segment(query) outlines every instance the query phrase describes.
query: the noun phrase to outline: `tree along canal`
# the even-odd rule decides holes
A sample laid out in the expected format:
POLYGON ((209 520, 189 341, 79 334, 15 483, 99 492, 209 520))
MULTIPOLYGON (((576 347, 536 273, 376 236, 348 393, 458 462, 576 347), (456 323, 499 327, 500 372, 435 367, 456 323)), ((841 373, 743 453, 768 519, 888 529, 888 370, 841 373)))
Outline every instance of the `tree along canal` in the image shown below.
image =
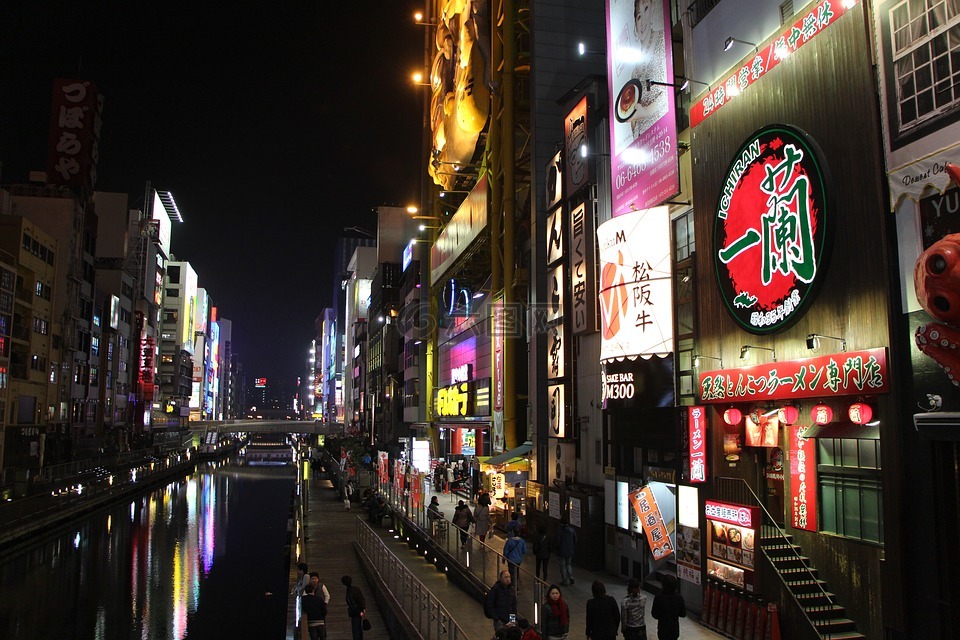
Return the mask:
POLYGON ((294 467, 245 467, 231 461, 201 464, 195 473, 168 485, 137 496, 37 538, 36 542, 0 559, 0 637, 31 639, 85 639, 284 638, 289 586, 289 559, 285 548, 288 511, 295 478, 294 467))

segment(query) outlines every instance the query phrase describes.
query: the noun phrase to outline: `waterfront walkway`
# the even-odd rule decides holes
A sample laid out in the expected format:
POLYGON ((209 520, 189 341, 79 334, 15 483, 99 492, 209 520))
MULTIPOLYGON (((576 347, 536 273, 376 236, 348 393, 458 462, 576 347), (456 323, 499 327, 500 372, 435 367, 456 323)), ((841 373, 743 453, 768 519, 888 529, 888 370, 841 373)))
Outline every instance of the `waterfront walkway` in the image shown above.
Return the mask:
MULTIPOLYGON (((366 596, 369 617, 374 628, 364 634, 365 640, 379 640, 387 637, 384 619, 379 610, 353 547, 357 529, 356 518, 365 518, 366 512, 355 502, 351 511, 347 513, 328 479, 311 480, 307 498, 307 535, 303 555, 313 571, 318 571, 331 594, 327 624, 328 640, 347 639, 351 637, 340 576, 350 574, 366 596)), ((389 549, 443 604, 470 640, 489 640, 493 634, 492 622, 484 616, 482 603, 448 580, 447 575, 433 561, 395 537, 385 522, 383 527, 374 526, 389 549)), ((591 586, 595 579, 606 584, 607 592, 619 601, 626 594, 626 581, 620 577, 598 572, 590 572, 574 566, 575 585, 561 587, 571 613, 571 626, 569 640, 585 640, 584 621, 586 601, 592 597, 591 586)), ((681 619, 681 635, 685 640, 716 639, 722 636, 702 626, 692 618, 681 619)), ((649 615, 654 595, 645 592, 647 599, 647 637, 656 638, 656 621, 649 615)), ((438 493, 442 508, 449 519, 458 498, 438 493)), ((491 548, 501 551, 504 539, 498 535, 488 539, 491 548)), ((521 588, 534 582, 532 574, 523 573, 520 578, 521 588)), ((521 569, 533 568, 534 560, 531 549, 521 569)), ((551 558, 550 573, 559 576, 556 558, 551 558)))

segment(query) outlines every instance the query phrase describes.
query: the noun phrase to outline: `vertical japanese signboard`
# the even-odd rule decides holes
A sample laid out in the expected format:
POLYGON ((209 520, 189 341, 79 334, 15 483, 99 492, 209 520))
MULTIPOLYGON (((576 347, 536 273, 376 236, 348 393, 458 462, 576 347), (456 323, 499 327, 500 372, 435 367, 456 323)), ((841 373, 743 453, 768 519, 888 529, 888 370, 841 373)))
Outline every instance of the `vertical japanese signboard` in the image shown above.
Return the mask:
POLYGON ((740 327, 753 334, 768 334, 784 328, 799 318, 809 305, 821 280, 829 250, 831 218, 827 194, 828 178, 822 157, 814 142, 800 130, 783 125, 770 125, 753 134, 735 154, 725 176, 716 210, 714 230, 714 265, 721 296, 729 313, 740 327))
POLYGON ((811 531, 817 531, 817 488, 816 465, 815 440, 803 437, 807 426, 795 425, 790 425, 790 465, 791 527, 811 531))
POLYGON ((569 263, 571 291, 571 307, 570 311, 572 330, 575 335, 596 332, 597 315, 595 263, 596 259, 595 248, 595 221, 592 203, 582 202, 571 209, 568 236, 570 240, 569 263))
POLYGON ((612 212, 614 217, 658 205, 679 191, 675 93, 673 85, 673 70, 669 0, 607 0, 607 32, 609 111, 611 152, 612 212))
POLYGON ((66 79, 55 79, 53 89, 51 121, 48 155, 48 181, 52 184, 66 185, 71 187, 92 189, 96 186, 103 99, 92 82, 66 79))
POLYGON ((507 330, 504 303, 502 295, 498 295, 491 306, 493 325, 493 419, 491 443, 491 449, 494 454, 504 452, 504 417, 503 413, 504 403, 504 359, 505 331, 507 330))
POLYGON ((578 191, 590 182, 590 170, 591 164, 581 151, 581 147, 589 145, 588 134, 588 99, 585 95, 568 114, 564 120, 565 164, 564 174, 567 199, 574 197, 578 191))
POLYGON ((605 222, 597 228, 601 272, 600 277, 599 297, 601 314, 601 361, 652 355, 666 356, 673 353, 673 294, 669 212, 666 206, 632 212, 605 222))
POLYGON ((653 556, 655 560, 660 560, 670 555, 673 551, 669 536, 658 505, 652 490, 648 485, 630 494, 630 501, 640 520, 653 556))
POLYGON ((689 450, 689 482, 694 483, 706 482, 707 476, 706 451, 706 430, 707 424, 705 414, 705 408, 701 406, 690 406, 688 410, 689 450))

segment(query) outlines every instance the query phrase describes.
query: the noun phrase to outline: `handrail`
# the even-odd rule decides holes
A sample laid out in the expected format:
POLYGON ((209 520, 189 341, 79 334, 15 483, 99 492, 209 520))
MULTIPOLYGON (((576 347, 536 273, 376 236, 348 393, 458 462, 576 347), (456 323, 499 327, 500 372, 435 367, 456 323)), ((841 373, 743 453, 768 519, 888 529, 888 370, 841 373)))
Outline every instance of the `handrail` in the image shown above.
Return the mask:
POLYGON ((765 546, 760 544, 763 554, 806 619, 819 637, 826 639, 830 638, 832 634, 822 634, 808 614, 808 610, 829 612, 835 604, 833 597, 825 591, 808 563, 796 550, 796 546, 788 539, 787 534, 776 522, 773 517, 750 486, 743 478, 731 477, 718 477, 719 481, 739 482, 751 495, 755 506, 760 508, 764 515, 764 522, 761 526, 761 534, 760 538, 769 537, 781 539, 776 544, 783 544, 778 549, 787 550, 794 555, 792 559, 799 562, 802 573, 806 573, 807 579, 800 577, 800 583, 814 586, 826 600, 827 605, 805 605, 799 601, 797 595, 787 583, 784 575, 774 564, 765 546))
POLYGON ((400 606, 396 613, 405 617, 411 625, 415 627, 423 639, 430 640, 467 640, 467 635, 443 605, 440 599, 418 580, 400 559, 388 549, 381 538, 361 518, 357 518, 357 538, 360 547, 377 572, 381 580, 400 606))
MULTIPOLYGON (((498 579, 500 570, 508 567, 507 561, 501 552, 468 531, 466 544, 460 544, 460 534, 463 530, 455 526, 447 519, 447 529, 434 533, 423 506, 418 509, 413 507, 408 493, 398 489, 392 482, 378 484, 380 492, 388 498, 388 504, 396 515, 418 529, 462 568, 488 588, 498 579)), ((521 565, 517 569, 518 582, 515 586, 518 599, 518 615, 539 625, 541 616, 541 605, 545 600, 549 585, 521 565)))

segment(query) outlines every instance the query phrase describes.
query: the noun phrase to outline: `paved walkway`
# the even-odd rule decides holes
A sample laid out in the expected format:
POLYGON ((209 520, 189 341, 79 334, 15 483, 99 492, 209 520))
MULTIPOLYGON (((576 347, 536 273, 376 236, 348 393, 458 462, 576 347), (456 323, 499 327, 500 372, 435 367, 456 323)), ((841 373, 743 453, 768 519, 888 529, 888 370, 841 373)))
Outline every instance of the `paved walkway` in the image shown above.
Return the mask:
MULTIPOLYGON (((302 554, 312 570, 318 571, 331 594, 327 628, 329 640, 351 638, 340 575, 349 574, 364 593, 368 606, 367 614, 373 626, 372 630, 364 633, 364 640, 380 640, 387 637, 384 622, 352 546, 356 533, 356 518, 366 514, 355 503, 352 512, 345 512, 329 480, 312 480, 307 499, 308 508, 307 537, 302 554)), ((493 635, 492 622, 484 616, 482 604, 447 579, 447 575, 432 562, 397 538, 385 526, 376 529, 388 547, 404 564, 444 605, 470 640, 488 640, 493 635)), ((572 621, 569 640, 585 640, 583 623, 586 601, 592 596, 591 587, 593 580, 603 581, 609 593, 619 601, 626 593, 626 581, 617 576, 587 571, 574 566, 575 584, 561 588, 570 608, 572 621)), ((722 638, 689 618, 681 620, 681 635, 685 640, 722 638)), ((458 498, 445 494, 438 494, 441 506, 449 519, 458 498)), ((656 638, 656 622, 650 615, 653 596, 647 592, 647 621, 649 638, 656 638)), ((498 535, 488 539, 489 546, 497 551, 502 550, 504 539, 498 535)), ((530 584, 534 581, 532 574, 521 574, 520 582, 530 584)), ((551 560, 550 572, 560 576, 555 560, 551 560)), ((533 568, 532 554, 528 559, 533 568)))

